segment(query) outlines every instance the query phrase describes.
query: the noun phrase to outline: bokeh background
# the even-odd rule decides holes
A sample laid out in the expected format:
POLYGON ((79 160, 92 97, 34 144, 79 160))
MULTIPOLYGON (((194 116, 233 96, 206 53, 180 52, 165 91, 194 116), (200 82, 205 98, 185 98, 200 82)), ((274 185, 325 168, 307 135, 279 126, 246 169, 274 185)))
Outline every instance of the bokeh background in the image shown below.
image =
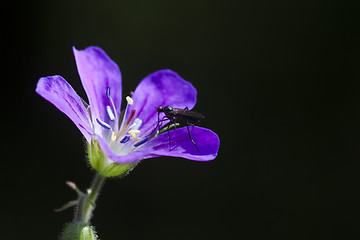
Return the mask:
POLYGON ((86 162, 84 151, 84 142, 80 133, 68 118, 34 92, 38 78, 59 73, 86 99, 77 72, 71 48, 75 45, 79 50, 93 44, 102 47, 120 67, 122 72, 124 95, 134 89, 143 77, 159 69, 170 68, 192 83, 198 89, 198 100, 195 110, 206 114, 206 119, 200 124, 218 133, 221 143, 218 158, 212 162, 202 163, 173 158, 159 158, 144 161, 124 179, 112 179, 107 182, 99 199, 92 223, 102 239, 261 239, 272 237, 291 239, 325 239, 330 236, 345 239, 359 234, 360 135, 359 122, 359 26, 355 18, 359 8, 340 1, 202 1, 93 1, 15 1, 2 4, 1 25, 2 120, 1 199, 1 239, 56 239, 64 223, 72 219, 73 210, 56 213, 52 210, 77 197, 64 183, 68 180, 75 181, 82 190, 88 187, 93 173, 86 162))

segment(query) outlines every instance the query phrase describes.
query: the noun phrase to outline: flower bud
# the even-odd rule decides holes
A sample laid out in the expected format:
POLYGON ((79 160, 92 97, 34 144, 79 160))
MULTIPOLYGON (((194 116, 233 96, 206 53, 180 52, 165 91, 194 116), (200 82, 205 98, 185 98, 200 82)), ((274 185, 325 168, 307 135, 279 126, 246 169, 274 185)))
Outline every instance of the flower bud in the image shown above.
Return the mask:
POLYGON ((98 240, 97 236, 93 227, 88 224, 84 222, 72 222, 74 223, 66 224, 62 233, 59 239, 60 240, 98 240))
POLYGON ((119 176, 127 173, 135 167, 136 163, 123 164, 119 164, 115 162, 108 158, 108 156, 102 151, 98 142, 94 136, 91 140, 91 144, 88 144, 88 153, 89 161, 92 167, 96 170, 102 175, 106 177, 110 177, 119 176))

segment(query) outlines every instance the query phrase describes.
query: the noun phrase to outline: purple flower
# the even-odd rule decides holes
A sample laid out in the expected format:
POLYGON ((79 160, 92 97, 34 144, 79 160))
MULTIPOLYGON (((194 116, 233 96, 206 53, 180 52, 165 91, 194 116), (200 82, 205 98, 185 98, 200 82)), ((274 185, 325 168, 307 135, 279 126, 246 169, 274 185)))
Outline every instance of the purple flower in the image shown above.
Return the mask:
POLYGON ((82 133, 90 145, 96 144, 107 159, 108 163, 129 164, 137 162, 143 159, 161 156, 168 156, 179 157, 199 161, 207 161, 212 160, 216 157, 219 146, 219 137, 209 129, 190 125, 191 136, 199 149, 199 152, 189 138, 186 127, 171 130, 171 150, 167 132, 148 138, 158 123, 158 119, 156 107, 163 106, 170 106, 178 108, 193 108, 196 102, 197 91, 191 84, 183 79, 176 73, 170 70, 160 70, 153 73, 144 78, 137 87, 131 98, 127 97, 128 102, 122 118, 121 112, 122 88, 122 80, 120 70, 116 63, 111 60, 103 50, 97 47, 89 47, 84 50, 73 49, 78 71, 89 101, 89 106, 82 100, 66 80, 58 75, 40 78, 35 91, 54 105, 71 119, 82 133))

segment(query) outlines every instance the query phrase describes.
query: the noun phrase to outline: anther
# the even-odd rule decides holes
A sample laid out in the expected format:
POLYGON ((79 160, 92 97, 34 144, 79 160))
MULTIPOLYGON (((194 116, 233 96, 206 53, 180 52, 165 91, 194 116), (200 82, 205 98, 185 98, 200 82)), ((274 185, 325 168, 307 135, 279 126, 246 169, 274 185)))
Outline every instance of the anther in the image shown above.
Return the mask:
POLYGON ((130 127, 130 130, 137 130, 141 127, 142 123, 142 120, 138 118, 135 118, 133 123, 130 127))
POLYGON ((137 147, 145 143, 149 140, 149 137, 147 137, 143 139, 133 145, 135 147, 137 147))
POLYGON ((119 142, 123 144, 129 141, 130 140, 130 136, 126 135, 127 136, 123 136, 125 137, 119 142))
POLYGON ((131 97, 127 96, 126 98, 127 102, 129 105, 133 105, 133 99, 131 97))
POLYGON ((111 121, 114 121, 115 119, 115 117, 112 111, 110 106, 108 104, 106 107, 106 111, 108 116, 111 121))
POLYGON ((106 91, 106 95, 109 100, 111 100, 110 93, 110 87, 108 86, 106 91))
POLYGON ((108 124, 97 118, 96 120, 98 123, 98 124, 107 129, 111 129, 111 126, 108 124))
POLYGON ((133 130, 129 130, 128 134, 130 134, 136 142, 137 141, 139 140, 137 136, 135 135, 140 133, 140 131, 139 130, 131 129, 133 130))
POLYGON ((111 139, 112 141, 116 141, 117 135, 117 134, 114 130, 111 135, 111 139))

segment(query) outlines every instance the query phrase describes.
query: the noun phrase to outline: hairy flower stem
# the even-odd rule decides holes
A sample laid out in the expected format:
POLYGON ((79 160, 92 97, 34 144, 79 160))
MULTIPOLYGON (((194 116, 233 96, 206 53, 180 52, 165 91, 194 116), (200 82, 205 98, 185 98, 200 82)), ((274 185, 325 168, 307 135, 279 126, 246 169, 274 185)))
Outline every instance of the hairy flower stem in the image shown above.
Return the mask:
POLYGON ((100 191, 105 181, 105 177, 101 175, 97 172, 93 179, 91 186, 86 193, 81 196, 76 207, 76 209, 74 219, 75 223, 77 221, 88 223, 89 223, 90 220, 92 216, 92 214, 95 208, 95 203, 99 194, 100 191))

